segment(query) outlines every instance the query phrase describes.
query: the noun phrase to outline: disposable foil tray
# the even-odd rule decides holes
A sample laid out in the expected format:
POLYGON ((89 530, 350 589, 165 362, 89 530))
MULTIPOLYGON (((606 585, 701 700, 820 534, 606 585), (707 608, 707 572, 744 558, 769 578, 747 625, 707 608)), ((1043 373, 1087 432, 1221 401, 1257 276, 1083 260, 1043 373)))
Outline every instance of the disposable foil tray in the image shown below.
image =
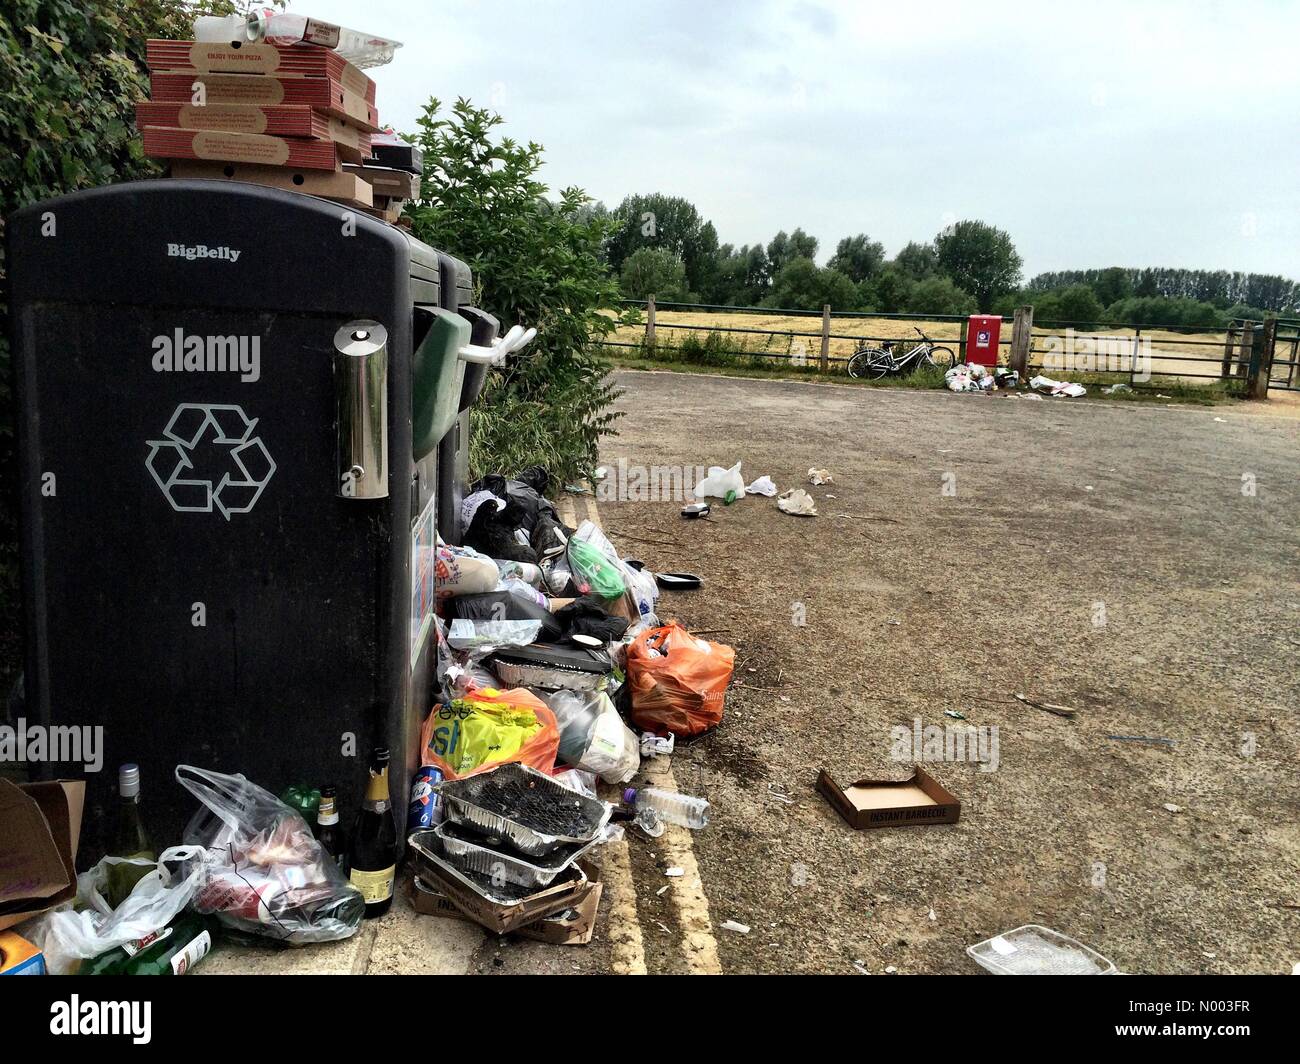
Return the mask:
POLYGON ((533 687, 545 690, 561 690, 590 691, 600 689, 614 665, 606 651, 538 643, 499 651, 486 662, 502 683, 514 687, 533 687))
POLYGON ((510 763, 487 772, 435 785, 432 789, 445 799, 446 818, 453 823, 467 825, 486 835, 500 837, 523 854, 534 857, 548 855, 563 845, 584 844, 593 842, 612 816, 613 806, 564 787, 545 774, 517 763, 510 763))
POLYGON ((554 896, 560 901, 551 911, 558 911, 566 907, 571 889, 588 882, 586 875, 576 863, 570 864, 546 888, 526 887, 507 881, 503 882, 457 867, 442 850, 442 844, 435 829, 425 829, 412 834, 408 840, 417 874, 427 876, 437 884, 448 886, 462 899, 479 899, 502 910, 512 910, 526 905, 531 911, 541 900, 538 895, 554 896))
POLYGON ((498 837, 481 835, 458 824, 443 823, 435 829, 445 859, 460 869, 488 879, 496 884, 507 882, 533 890, 549 885, 561 872, 597 843, 573 844, 558 847, 547 855, 531 857, 513 852, 506 841, 498 837))

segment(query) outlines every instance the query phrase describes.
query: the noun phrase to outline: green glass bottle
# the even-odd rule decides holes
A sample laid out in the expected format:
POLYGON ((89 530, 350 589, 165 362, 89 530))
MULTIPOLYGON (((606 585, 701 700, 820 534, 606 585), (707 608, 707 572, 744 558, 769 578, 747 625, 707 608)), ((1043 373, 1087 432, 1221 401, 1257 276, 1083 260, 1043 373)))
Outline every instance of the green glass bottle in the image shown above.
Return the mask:
POLYGON ((204 959, 213 947, 218 925, 211 918, 192 913, 182 913, 172 923, 152 936, 110 951, 83 963, 78 973, 84 975, 184 975, 204 959))
POLYGON ((357 814, 351 836, 349 875, 352 885, 360 891, 365 903, 365 918, 371 919, 384 915, 392 905, 397 855, 397 834, 391 806, 388 775, 390 754, 387 748, 376 748, 372 756, 369 781, 364 801, 357 814))
MULTIPOLYGON (((140 801, 140 770, 136 764, 123 764, 119 770, 119 805, 116 832, 107 856, 135 858, 156 863, 157 856, 142 817, 140 801)), ((152 865, 112 865, 108 867, 106 899, 113 908, 117 908, 130 894, 138 881, 154 869, 152 865)))

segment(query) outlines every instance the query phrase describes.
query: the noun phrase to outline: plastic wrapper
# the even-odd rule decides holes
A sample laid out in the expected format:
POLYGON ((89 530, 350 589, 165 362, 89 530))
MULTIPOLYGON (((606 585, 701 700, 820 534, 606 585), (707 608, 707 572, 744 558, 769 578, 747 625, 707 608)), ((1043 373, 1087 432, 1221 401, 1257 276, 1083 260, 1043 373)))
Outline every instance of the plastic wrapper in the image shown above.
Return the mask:
POLYGON ((359 929, 364 913, 364 899, 314 837, 304 819, 270 793, 243 777, 182 765, 176 768, 176 779, 205 806, 186 826, 185 843, 196 850, 184 866, 188 871, 196 867, 202 872, 191 905, 195 911, 214 915, 225 926, 296 945, 347 939, 359 929))
POLYGON ((592 593, 604 599, 614 599, 623 595, 627 591, 623 564, 616 554, 603 550, 599 542, 593 542, 594 537, 604 538, 591 522, 584 522, 568 545, 568 558, 574 582, 582 594, 592 593), (583 537, 583 532, 590 528, 595 536, 583 537))
POLYGON ((717 466, 711 466, 706 477, 697 484, 693 491, 695 499, 713 497, 724 499, 730 494, 736 499, 742 498, 747 490, 741 472, 741 463, 739 462, 729 469, 717 466))
POLYGON ((455 650, 469 651, 474 655, 487 655, 502 647, 529 645, 537 640, 542 626, 539 621, 521 620, 478 621, 457 618, 450 622, 448 643, 455 650))
POLYGON ((440 542, 436 549, 435 574, 436 598, 441 601, 451 596, 489 592, 495 589, 500 579, 498 567, 494 560, 469 548, 449 546, 440 542))
POLYGON ((655 610, 655 605, 659 596, 659 588, 653 574, 642 569, 637 569, 622 561, 622 568, 631 605, 634 606, 641 623, 651 627, 658 626, 659 622, 655 610))

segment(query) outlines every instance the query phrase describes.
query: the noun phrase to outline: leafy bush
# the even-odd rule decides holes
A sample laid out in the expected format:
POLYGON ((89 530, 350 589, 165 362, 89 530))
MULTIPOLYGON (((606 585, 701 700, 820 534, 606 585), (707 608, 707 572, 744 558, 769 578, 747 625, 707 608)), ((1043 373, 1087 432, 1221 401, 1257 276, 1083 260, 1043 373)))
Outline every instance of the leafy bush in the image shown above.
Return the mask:
POLYGON ((423 151, 425 164, 420 201, 407 209, 417 237, 464 259, 474 270, 478 304, 501 319, 504 329, 514 324, 536 325, 539 337, 503 371, 492 372, 483 395, 472 409, 471 467, 475 476, 492 470, 510 474, 541 460, 557 479, 569 479, 594 469, 600 436, 611 431, 618 415, 608 409, 618 394, 606 376, 609 368, 597 343, 615 329, 618 319, 605 312, 616 305, 620 292, 599 254, 610 223, 584 207, 591 201, 579 188, 564 188, 557 203, 547 202, 547 187, 536 178, 542 163, 542 146, 493 135, 503 118, 460 98, 445 117, 436 98, 424 108, 414 140, 423 151))
POLYGON ((1106 316, 1110 321, 1149 326, 1165 325, 1179 327, 1214 329, 1221 328, 1224 323, 1223 315, 1211 304, 1189 299, 1152 296, 1148 297, 1133 297, 1116 302, 1107 309, 1106 316))
POLYGON ((1034 295, 1030 301, 1034 307, 1034 317, 1036 322, 1055 322, 1068 323, 1079 329, 1094 329, 1105 316, 1105 310, 1090 286, 1080 284, 1057 290, 1034 295))
POLYGON ((789 260, 774 277, 771 293, 764 302, 768 306, 785 309, 820 311, 826 303, 838 310, 853 310, 860 305, 859 289, 850 278, 837 270, 817 267, 811 258, 801 257, 789 260))
POLYGON ((933 276, 914 284, 907 297, 906 306, 908 313, 947 315, 967 315, 975 312, 977 306, 975 298, 954 284, 949 278, 933 276))
POLYGON ((654 295, 660 302, 680 302, 687 303, 695 301, 688 289, 685 265, 676 254, 665 248, 643 247, 635 251, 624 261, 620 277, 620 287, 625 298, 644 300, 654 295))

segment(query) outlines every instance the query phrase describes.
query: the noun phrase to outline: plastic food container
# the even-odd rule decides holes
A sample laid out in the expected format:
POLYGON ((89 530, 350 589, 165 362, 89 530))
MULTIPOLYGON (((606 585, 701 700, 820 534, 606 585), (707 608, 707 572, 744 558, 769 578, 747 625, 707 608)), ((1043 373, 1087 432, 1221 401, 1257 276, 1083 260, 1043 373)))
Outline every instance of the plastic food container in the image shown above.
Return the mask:
POLYGON ((1118 971, 1110 960, 1079 942, 1041 925, 1025 925, 969 947, 966 952, 977 963, 992 973, 1002 975, 1114 975, 1118 971))
POLYGON ((485 835, 500 837, 523 854, 535 857, 550 854, 560 846, 592 843, 610 819, 613 809, 611 805, 567 789, 542 772, 511 762, 487 772, 435 785, 432 790, 444 797, 447 821, 470 826, 485 835))

